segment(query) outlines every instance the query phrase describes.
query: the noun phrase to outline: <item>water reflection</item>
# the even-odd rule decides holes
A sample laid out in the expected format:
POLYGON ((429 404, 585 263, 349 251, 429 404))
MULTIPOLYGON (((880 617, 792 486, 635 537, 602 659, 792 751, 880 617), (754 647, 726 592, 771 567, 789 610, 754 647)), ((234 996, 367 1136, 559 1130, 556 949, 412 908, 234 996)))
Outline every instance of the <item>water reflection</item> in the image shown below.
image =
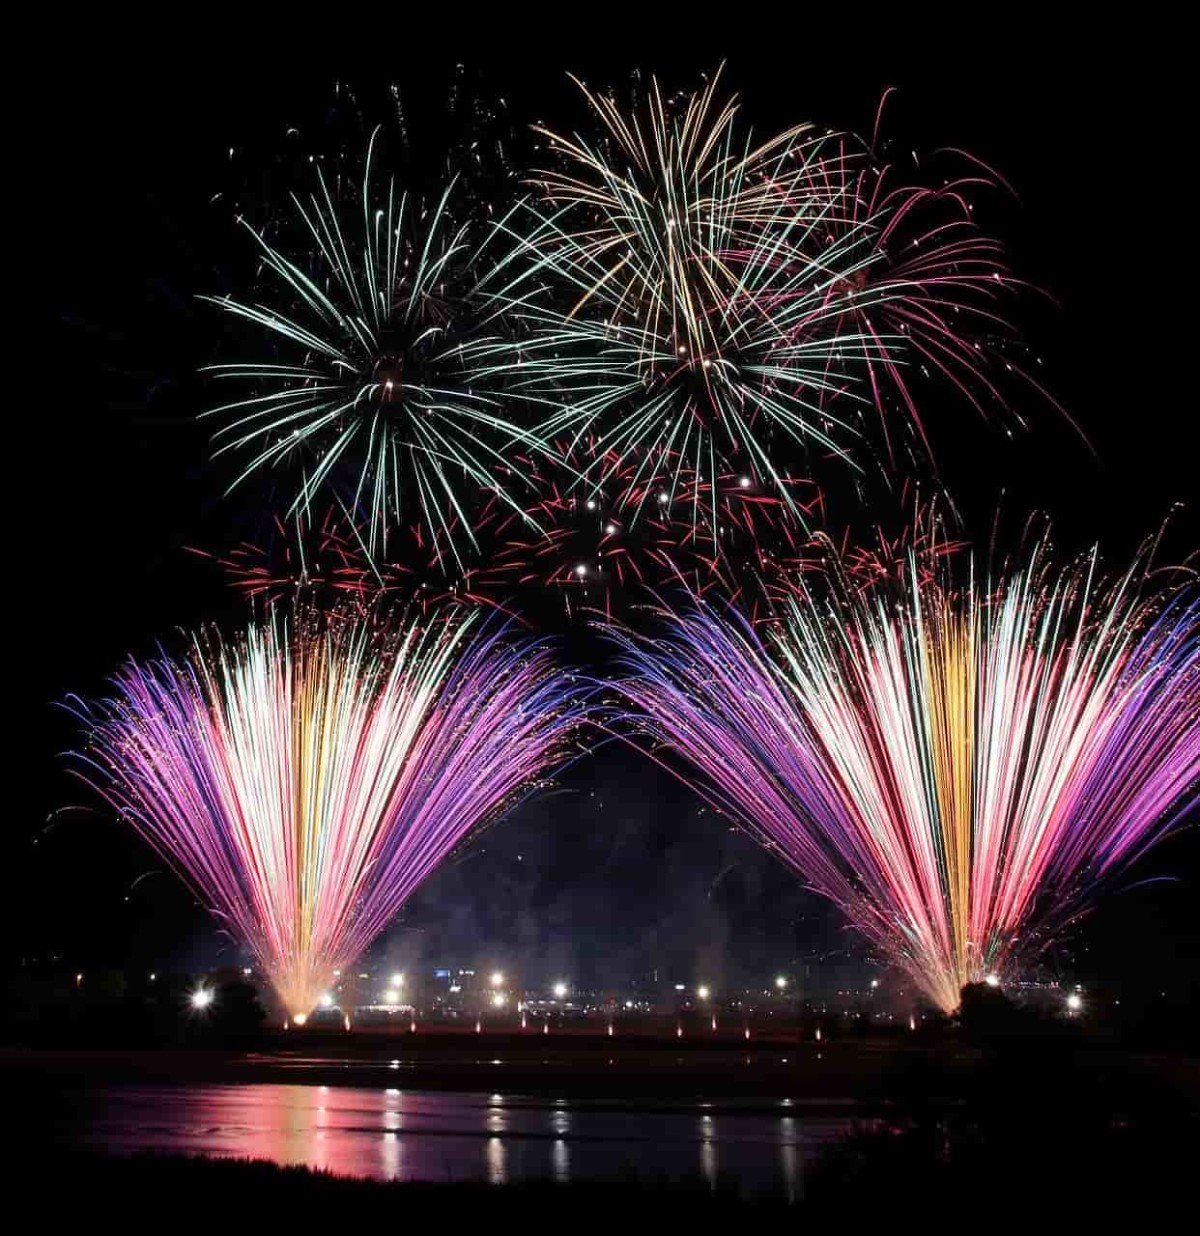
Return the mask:
POLYGON ((81 1097, 79 1109, 55 1131, 64 1142, 83 1141, 116 1153, 156 1151, 264 1158, 283 1164, 302 1164, 340 1174, 413 1181, 510 1183, 519 1180, 567 1181, 640 1178, 652 1181, 704 1181, 711 1187, 735 1185, 747 1194, 799 1195, 804 1163, 820 1145, 846 1131, 846 1119, 800 1117, 790 1102, 699 1103, 601 1102, 349 1087, 264 1084, 192 1087, 136 1086, 96 1089, 81 1097))

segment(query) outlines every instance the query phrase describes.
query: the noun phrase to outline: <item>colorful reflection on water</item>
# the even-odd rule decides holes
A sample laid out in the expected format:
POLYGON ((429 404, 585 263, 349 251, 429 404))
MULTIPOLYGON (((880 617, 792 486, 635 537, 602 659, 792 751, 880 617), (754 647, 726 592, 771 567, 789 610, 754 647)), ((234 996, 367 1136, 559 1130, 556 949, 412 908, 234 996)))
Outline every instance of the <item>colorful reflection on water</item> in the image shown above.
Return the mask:
POLYGON ((507 1183, 532 1180, 565 1182, 585 1180, 704 1181, 753 1194, 800 1195, 804 1170, 822 1145, 846 1132, 848 1119, 801 1115, 791 1100, 697 1103, 594 1102, 514 1096, 289 1084, 193 1086, 113 1086, 86 1091, 58 1128, 58 1135, 121 1155, 146 1151, 260 1158, 348 1175, 407 1181, 507 1183))

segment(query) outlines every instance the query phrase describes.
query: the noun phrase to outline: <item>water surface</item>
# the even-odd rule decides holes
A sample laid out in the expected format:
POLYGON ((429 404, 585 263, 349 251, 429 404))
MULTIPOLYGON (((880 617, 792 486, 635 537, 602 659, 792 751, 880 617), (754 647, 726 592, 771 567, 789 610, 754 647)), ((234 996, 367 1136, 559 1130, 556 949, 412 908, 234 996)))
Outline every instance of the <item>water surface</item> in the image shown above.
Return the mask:
POLYGON ((791 1099, 701 1102, 593 1101, 404 1089, 267 1083, 194 1085, 110 1085, 82 1090, 50 1131, 52 1138, 123 1154, 150 1151, 259 1158, 350 1175, 404 1181, 512 1183, 539 1180, 562 1182, 608 1180, 683 1181, 733 1187, 746 1195, 800 1196, 804 1171, 824 1143, 845 1133, 851 1124, 847 1118, 806 1113, 791 1099))

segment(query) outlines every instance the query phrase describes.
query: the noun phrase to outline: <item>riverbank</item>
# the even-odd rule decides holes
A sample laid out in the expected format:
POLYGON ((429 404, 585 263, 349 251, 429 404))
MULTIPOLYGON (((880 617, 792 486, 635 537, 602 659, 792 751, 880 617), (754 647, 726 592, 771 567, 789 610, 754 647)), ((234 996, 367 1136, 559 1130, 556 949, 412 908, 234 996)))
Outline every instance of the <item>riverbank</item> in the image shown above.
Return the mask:
POLYGON ((893 1037, 856 1037, 823 1041, 713 1042, 702 1039, 625 1041, 599 1037, 435 1034, 396 1036, 313 1034, 262 1038, 253 1050, 201 1049, 46 1049, 0 1048, 0 1070, 7 1090, 28 1085, 45 1090, 102 1084, 255 1084, 280 1083, 564 1095, 579 1097, 788 1097, 837 1111, 910 1098, 919 1077, 925 1103, 951 1102, 981 1069, 1011 1064, 1027 1075, 1054 1074, 1107 1086, 1123 1081, 1127 1088, 1161 1087, 1200 1105, 1200 1056, 1184 1053, 1137 1053, 1079 1041, 1037 1041, 987 1046, 947 1038, 918 1044, 893 1037))

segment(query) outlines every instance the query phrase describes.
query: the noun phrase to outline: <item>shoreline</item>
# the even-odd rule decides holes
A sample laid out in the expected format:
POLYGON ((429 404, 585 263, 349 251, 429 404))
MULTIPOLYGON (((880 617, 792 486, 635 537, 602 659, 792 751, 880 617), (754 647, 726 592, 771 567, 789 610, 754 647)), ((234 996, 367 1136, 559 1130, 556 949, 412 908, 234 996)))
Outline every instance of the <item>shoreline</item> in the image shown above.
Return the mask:
MULTIPOLYGON (((488 1092, 656 1102, 697 1097, 735 1099, 791 1098, 810 1111, 859 1112, 911 1097, 911 1078, 935 1068, 945 1081, 968 1078, 989 1056, 985 1049, 958 1043, 915 1044, 887 1039, 850 1039, 811 1043, 781 1042, 744 1044, 695 1041, 630 1040, 502 1035, 429 1035, 403 1037, 355 1035, 272 1036, 238 1050, 213 1047, 0 1047, 0 1071, 10 1088, 49 1091, 124 1084, 208 1085, 274 1084, 379 1087, 470 1093, 488 1092)), ((1187 1053, 1147 1054, 1106 1046, 1076 1046, 1056 1060, 1071 1070, 1157 1079, 1200 1104, 1200 1057, 1187 1053)), ((953 1099, 926 1093, 926 1100, 938 1104, 953 1099)), ((1038 1044, 1030 1044, 1033 1057, 1043 1056, 1038 1044)))

